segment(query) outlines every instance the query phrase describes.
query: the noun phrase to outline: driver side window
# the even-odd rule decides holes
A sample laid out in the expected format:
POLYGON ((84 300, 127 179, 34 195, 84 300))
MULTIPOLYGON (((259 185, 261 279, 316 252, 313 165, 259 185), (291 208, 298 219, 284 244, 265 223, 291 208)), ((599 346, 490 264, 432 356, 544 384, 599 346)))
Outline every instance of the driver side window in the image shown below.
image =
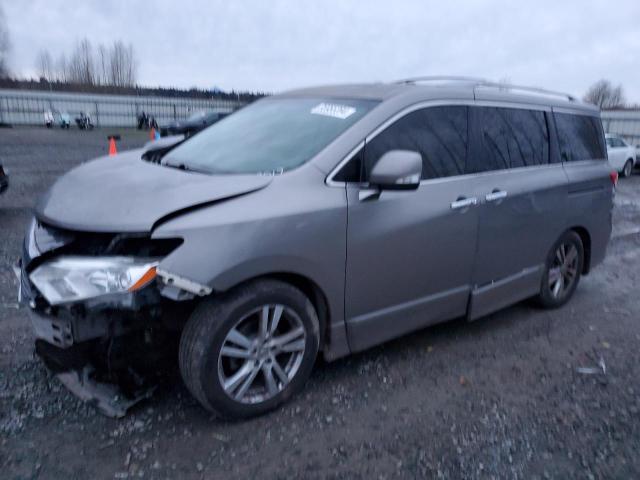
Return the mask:
POLYGON ((410 113, 401 118, 381 132, 365 145, 363 161, 363 177, 365 182, 372 168, 382 155, 391 150, 407 150, 416 151, 421 154, 423 163, 422 174, 422 179, 429 179, 446 177, 463 174, 465 170, 466 156, 468 142, 467 125, 467 106, 440 106, 421 109, 410 113))

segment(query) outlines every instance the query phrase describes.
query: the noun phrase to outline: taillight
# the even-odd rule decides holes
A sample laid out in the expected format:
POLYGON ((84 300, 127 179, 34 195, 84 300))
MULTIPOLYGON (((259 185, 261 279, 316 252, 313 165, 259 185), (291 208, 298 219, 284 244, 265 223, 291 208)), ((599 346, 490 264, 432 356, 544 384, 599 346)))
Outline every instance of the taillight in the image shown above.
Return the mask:
POLYGON ((610 174, 610 178, 612 183, 614 187, 617 186, 619 175, 617 171, 611 171, 610 174))

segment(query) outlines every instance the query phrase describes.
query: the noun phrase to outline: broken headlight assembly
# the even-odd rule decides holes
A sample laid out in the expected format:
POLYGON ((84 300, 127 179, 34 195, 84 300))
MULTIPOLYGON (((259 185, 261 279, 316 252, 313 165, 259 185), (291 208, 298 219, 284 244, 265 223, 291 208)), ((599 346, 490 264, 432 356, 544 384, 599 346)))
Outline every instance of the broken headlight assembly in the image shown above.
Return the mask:
POLYGON ((100 257, 64 256, 44 263, 36 268, 29 276, 31 281, 51 305, 57 305, 85 300, 106 295, 133 292, 141 289, 156 278, 156 267, 159 262, 157 258, 141 258, 121 256, 100 257))

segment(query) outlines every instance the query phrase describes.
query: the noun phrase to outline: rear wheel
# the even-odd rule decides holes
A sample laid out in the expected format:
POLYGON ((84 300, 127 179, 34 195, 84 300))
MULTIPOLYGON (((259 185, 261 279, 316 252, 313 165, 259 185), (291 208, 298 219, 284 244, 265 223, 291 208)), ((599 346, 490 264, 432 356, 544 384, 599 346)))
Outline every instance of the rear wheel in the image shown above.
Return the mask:
POLYGON ((573 231, 568 231, 554 244, 547 257, 538 299, 539 303, 546 308, 557 308, 564 304, 570 299, 578 285, 584 262, 584 249, 582 241, 579 235, 573 231))
POLYGON ((319 347, 319 323, 313 305, 303 293, 291 285, 275 280, 262 280, 247 284, 218 298, 206 301, 197 307, 183 330, 180 347, 180 368, 185 384, 204 407, 224 417, 241 418, 261 414, 278 406, 303 387, 312 369, 319 347))
POLYGON ((629 177, 632 173, 633 167, 633 162, 630 158, 625 164, 623 168, 622 175, 625 178, 629 177))

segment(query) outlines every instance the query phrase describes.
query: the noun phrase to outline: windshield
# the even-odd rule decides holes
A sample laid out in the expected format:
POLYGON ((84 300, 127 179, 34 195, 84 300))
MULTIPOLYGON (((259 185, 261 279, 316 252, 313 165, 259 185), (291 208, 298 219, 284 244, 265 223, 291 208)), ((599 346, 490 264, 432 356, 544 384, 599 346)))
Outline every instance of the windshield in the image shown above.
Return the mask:
POLYGON ((377 102, 369 100, 359 100, 304 98, 269 98, 258 101, 227 117, 170 151, 164 159, 163 164, 198 171, 213 173, 281 173, 301 165, 309 160, 375 106, 377 102))

